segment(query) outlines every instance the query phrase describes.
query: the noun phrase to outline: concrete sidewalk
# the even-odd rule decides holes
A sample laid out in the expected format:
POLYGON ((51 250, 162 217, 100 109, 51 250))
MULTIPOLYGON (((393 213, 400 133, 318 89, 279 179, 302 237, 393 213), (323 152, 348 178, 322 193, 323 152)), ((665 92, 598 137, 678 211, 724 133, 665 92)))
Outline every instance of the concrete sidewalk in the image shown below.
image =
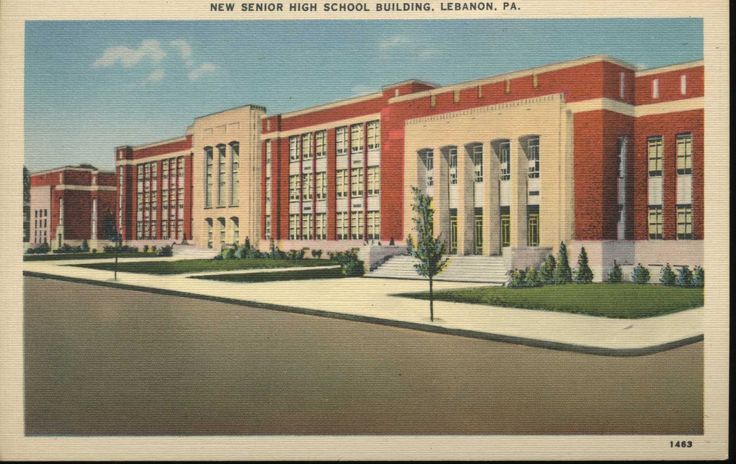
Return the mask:
MULTIPOLYGON (((24 273, 31 275, 170 294, 314 315, 389 325, 412 329, 509 342, 541 347, 615 356, 633 356, 653 353, 703 339, 703 307, 646 319, 615 319, 582 315, 438 301, 434 303, 435 321, 430 323, 428 301, 392 296, 401 292, 426 291, 427 285, 425 281, 356 278, 250 283, 223 282, 189 278, 185 275, 151 275, 118 272, 118 281, 112 281, 112 272, 67 266, 71 261, 24 262, 24 273)), ((442 289, 484 286, 478 283, 436 282, 435 289, 442 289)))

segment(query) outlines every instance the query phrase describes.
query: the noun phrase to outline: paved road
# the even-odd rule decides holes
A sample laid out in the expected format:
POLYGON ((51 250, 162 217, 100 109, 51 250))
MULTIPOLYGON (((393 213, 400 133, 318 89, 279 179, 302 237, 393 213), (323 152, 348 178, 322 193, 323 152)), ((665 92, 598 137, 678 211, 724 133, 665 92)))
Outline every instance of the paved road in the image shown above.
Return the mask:
POLYGON ((699 343, 648 356, 619 358, 555 351, 348 321, 315 317, 184 298, 27 277, 25 282, 26 431, 30 435, 315 434, 692 434, 703 431, 703 345, 699 343))

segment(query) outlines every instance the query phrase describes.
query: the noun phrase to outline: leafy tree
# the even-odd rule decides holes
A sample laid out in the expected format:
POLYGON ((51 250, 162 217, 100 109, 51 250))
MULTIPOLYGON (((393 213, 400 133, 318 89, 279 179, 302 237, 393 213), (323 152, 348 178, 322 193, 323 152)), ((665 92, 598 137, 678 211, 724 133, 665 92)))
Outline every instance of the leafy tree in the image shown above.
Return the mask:
POLYGON ((589 266, 587 253, 584 247, 582 247, 578 257, 578 266, 576 276, 576 283, 591 283, 593 279, 593 272, 589 266))
POLYGON ((569 265, 567 250, 565 243, 561 242, 558 255, 557 264, 555 268, 554 277, 555 283, 560 284, 572 283, 572 271, 569 265))
POLYGON ((434 321, 433 302, 433 278, 447 266, 447 258, 443 258, 445 250, 445 244, 440 235, 433 237, 433 220, 434 210, 431 206, 431 198, 413 186, 413 197, 412 210, 414 214, 413 220, 417 234, 417 242, 415 247, 408 239, 409 254, 419 261, 415 266, 417 273, 427 278, 429 283, 430 305, 430 320, 434 321))

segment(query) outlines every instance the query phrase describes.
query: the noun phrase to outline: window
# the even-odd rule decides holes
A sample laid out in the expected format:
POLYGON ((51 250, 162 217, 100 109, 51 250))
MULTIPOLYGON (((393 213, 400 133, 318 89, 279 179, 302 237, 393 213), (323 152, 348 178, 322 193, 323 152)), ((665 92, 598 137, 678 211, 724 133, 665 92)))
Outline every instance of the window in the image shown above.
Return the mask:
POLYGON ((183 215, 184 203, 184 188, 179 188, 178 191, 178 196, 177 205, 180 212, 179 215, 181 216, 183 215))
POLYGON ((325 172, 321 172, 316 174, 316 196, 317 200, 322 200, 326 199, 327 195, 327 177, 325 172))
POLYGON ((338 212, 336 216, 336 220, 337 238, 343 240, 348 238, 348 212, 338 212))
POLYGON ((628 137, 624 136, 618 138, 617 166, 617 179, 624 179, 626 172, 626 161, 627 155, 628 137))
POLYGON ((232 235, 233 233, 232 239, 232 243, 235 245, 239 245, 239 220, 237 217, 233 217, 232 219, 231 217, 232 235))
POLYGON ((340 127, 336 129, 336 155, 343 155, 347 153, 347 127, 340 127))
POLYGON ((681 95, 686 95, 687 91, 687 77, 684 73, 680 78, 680 89, 681 95))
POLYGON ((375 196, 380 194, 380 169, 378 166, 375 166, 367 168, 367 192, 369 196, 375 196))
POLYGON ((136 237, 138 240, 143 239, 143 223, 141 222, 137 222, 136 227, 136 237))
POLYGON ((652 98, 656 99, 660 97, 659 90, 659 80, 655 78, 652 82, 652 98))
POLYGON ((662 205, 658 205, 652 206, 650 204, 648 214, 648 227, 649 239, 654 240, 658 240, 663 238, 663 230, 662 205))
POLYGON ((531 137, 527 139, 527 156, 529 164, 528 169, 528 178, 540 178, 540 164, 539 141, 539 137, 531 137))
POLYGON ((539 87, 539 78, 538 74, 534 73, 533 75, 532 73, 532 85, 535 89, 539 87))
POLYGON ((511 176, 510 157, 510 141, 506 140, 499 143, 498 146, 498 155, 500 163, 500 178, 502 181, 506 180, 510 180, 511 176))
POLYGON ((137 209, 139 212, 143 211, 143 205, 144 207, 143 198, 143 193, 139 191, 137 194, 137 209))
POLYGON ((293 136, 289 138, 289 148, 290 160, 291 162, 298 161, 300 156, 299 151, 299 136, 293 136))
POLYGON ((302 197, 304 201, 311 201, 312 197, 313 183, 313 173, 302 174, 302 197))
POLYGON ((308 213, 302 216, 302 240, 311 240, 313 237, 312 233, 313 229, 313 215, 308 213))
POLYGON ((300 186, 299 177, 298 173, 297 175, 289 175, 289 193, 290 191, 289 197, 291 202, 300 201, 300 186))
POLYGON ((222 249, 225 245, 226 237, 226 222, 224 218, 218 218, 219 238, 220 246, 222 249))
POLYGON ((367 223, 368 227, 367 239, 372 240, 376 240, 380 239, 380 211, 367 211, 368 219, 367 223))
POLYGON ((372 121, 367 123, 367 129, 368 149, 371 150, 380 149, 380 121, 372 121))
POLYGON ((436 106, 436 95, 430 95, 430 107, 433 108, 436 106))
POLYGON ((625 73, 620 71, 619 76, 619 97, 622 99, 626 98, 625 97, 625 73))
POLYGON ((510 79, 506 79, 505 82, 505 90, 504 90, 507 94, 511 92, 511 81, 510 79))
POLYGON ((327 213, 320 213, 316 215, 316 234, 315 239, 322 240, 326 239, 327 223, 327 213))
POLYGON ((218 207, 225 206, 225 202, 226 168, 226 149, 225 145, 218 145, 218 192, 217 203, 218 207))
POLYGON ((501 239, 502 247, 506 247, 510 246, 510 236, 511 228, 510 215, 507 208, 504 212, 502 208, 501 217, 501 239))
POLYGON ((177 221, 177 238, 183 238, 184 228, 184 221, 181 219, 177 221))
POLYGON ((212 206, 212 198, 213 176, 212 170, 213 168, 213 152, 211 147, 206 147, 205 150, 205 208, 208 208, 212 206))
POLYGON ((169 232, 168 228, 169 222, 165 220, 163 221, 162 222, 162 239, 164 239, 165 240, 169 238, 169 232))
POLYGON ((539 212, 528 212, 528 216, 527 233, 528 231, 527 244, 529 246, 539 246, 539 212))
POLYGON ((663 158, 663 138, 660 136, 655 136, 647 138, 648 144, 648 169, 650 177, 657 177, 662 176, 663 158))
POLYGON ((677 173, 683 175, 692 173, 692 134, 686 133, 688 134, 678 134, 676 140, 677 166, 677 173))
POLYGON ((239 146, 238 142, 233 142, 230 144, 231 148, 231 181, 230 204, 232 206, 238 206, 239 204, 239 146))
POLYGON ((272 198, 272 181, 270 177, 266 177, 266 184, 265 189, 266 187, 265 197, 266 203, 270 203, 272 198))
POLYGON ((460 100, 460 91, 458 90, 454 90, 453 93, 453 101, 454 103, 458 103, 460 100))
POLYGON ((272 227, 271 220, 271 216, 266 214, 265 219, 265 238, 267 239, 271 239, 271 235, 272 235, 271 231, 272 227))
POLYGON ((364 126, 361 122, 360 124, 355 124, 350 127, 350 135, 351 153, 355 154, 358 153, 362 153, 364 148, 364 126))
POLYGON ((295 240, 298 238, 299 230, 299 214, 290 214, 289 217, 289 240, 295 240))
POLYGON ((351 213, 351 238, 354 240, 362 240, 364 233, 364 222, 363 211, 355 211, 351 213))
POLYGON ((342 170, 336 170, 336 198, 347 198, 348 174, 347 168, 342 170))
POLYGON ((474 183, 483 183, 483 146, 479 144, 472 146, 471 155, 474 167, 474 183))
POLYGON ((419 155, 421 160, 424 165, 426 173, 426 186, 430 188, 433 184, 433 150, 428 149, 420 151, 419 155))
MULTIPOLYGON (((184 158, 182 157, 178 157, 177 160, 177 175, 178 177, 183 179, 184 175, 184 158)), ((179 181, 182 182, 182 180, 179 181)))
POLYGON ((677 239, 692 239, 692 206, 689 204, 685 205, 677 205, 677 239))
POLYGON ((265 162, 267 167, 266 174, 268 176, 270 176, 270 168, 272 161, 272 147, 271 142, 272 141, 268 140, 265 142, 266 156, 266 160, 265 162))
POLYGON ((353 168, 351 171, 351 187, 352 197, 360 197, 363 195, 364 187, 364 173, 363 168, 353 168))
POLYGON ((312 133, 302 135, 302 159, 306 161, 312 159, 312 133))
POLYGON ((456 185, 458 180, 457 177, 457 147, 451 147, 447 149, 448 162, 449 170, 449 181, 450 185, 456 185))
POLYGON ((317 159, 326 157, 326 131, 322 130, 315 133, 315 155, 317 159))

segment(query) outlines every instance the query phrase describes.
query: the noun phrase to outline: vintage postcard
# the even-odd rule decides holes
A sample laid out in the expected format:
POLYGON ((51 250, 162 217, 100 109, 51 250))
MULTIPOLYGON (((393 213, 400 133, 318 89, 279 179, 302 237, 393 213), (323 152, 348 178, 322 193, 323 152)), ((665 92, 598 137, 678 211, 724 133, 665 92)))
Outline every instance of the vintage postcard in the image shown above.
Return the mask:
POLYGON ((1 459, 274 460, 725 459, 728 451, 729 48, 728 2, 580 2, 523 0, 503 2, 215 2, 7 1, 1 3, 3 187, 0 454, 1 459))

